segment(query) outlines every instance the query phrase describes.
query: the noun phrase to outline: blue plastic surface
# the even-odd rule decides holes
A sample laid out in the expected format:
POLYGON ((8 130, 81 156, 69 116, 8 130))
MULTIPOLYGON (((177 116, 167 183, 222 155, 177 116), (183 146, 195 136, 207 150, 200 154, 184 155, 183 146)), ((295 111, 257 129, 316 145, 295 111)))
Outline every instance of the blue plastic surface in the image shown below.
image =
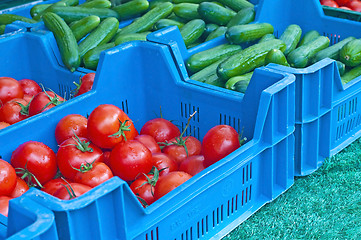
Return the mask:
MULTIPOLYGON (((175 120, 175 124, 184 127, 190 114, 197 111, 190 125, 191 134, 201 140, 207 131, 212 127, 219 124, 229 124, 248 138, 247 143, 223 159, 203 171, 147 208, 143 208, 129 188, 127 183, 116 177, 102 184, 74 200, 62 201, 36 189, 31 189, 20 198, 28 198, 51 210, 54 214, 59 239, 136 239, 149 240, 188 239, 219 239, 250 216, 266 203, 271 201, 288 189, 293 184, 294 174, 293 166, 294 146, 294 76, 265 68, 256 70, 246 94, 227 94, 223 92, 211 90, 184 80, 173 60, 170 49, 165 45, 139 41, 121 45, 102 53, 92 91, 60 105, 47 114, 40 116, 26 126, 19 125, 14 132, 18 138, 4 145, 0 145, 0 150, 4 159, 9 160, 12 152, 19 144, 29 140, 42 141, 56 151, 57 145, 53 133, 57 122, 66 115, 76 113, 84 115, 88 114, 99 104, 115 104, 124 110, 133 121, 138 130, 147 121, 158 116, 160 106, 164 118, 175 120)), ((8 225, 9 232, 15 226, 8 225)), ((0 142, 4 139, 0 134, 0 142)), ((10 209, 10 216, 14 209, 10 209)))

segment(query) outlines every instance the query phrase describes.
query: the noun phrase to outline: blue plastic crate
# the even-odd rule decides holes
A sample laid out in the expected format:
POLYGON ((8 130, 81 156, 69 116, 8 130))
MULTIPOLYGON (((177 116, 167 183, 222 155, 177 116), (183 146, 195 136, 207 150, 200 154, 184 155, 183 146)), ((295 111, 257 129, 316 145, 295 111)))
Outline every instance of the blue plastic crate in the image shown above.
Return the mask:
MULTIPOLYGON (((14 132, 15 139, 6 145, 0 145, 0 151, 6 160, 10 159, 11 153, 19 144, 30 140, 41 141, 57 151, 57 144, 52 134, 58 121, 67 114, 76 113, 86 115, 99 105, 105 103, 117 105, 129 115, 138 130, 147 120, 157 117, 161 105, 164 118, 175 120, 175 124, 184 127, 190 114, 198 110, 189 127, 193 135, 201 140, 207 131, 212 127, 219 124, 230 124, 240 133, 244 127, 248 139, 247 143, 220 161, 193 177, 183 185, 144 209, 132 193, 126 182, 115 177, 76 199, 69 201, 63 201, 33 188, 20 198, 29 198, 53 211, 59 239, 141 239, 145 240, 180 239, 218 239, 225 235, 258 210, 261 206, 271 201, 288 189, 293 184, 294 174, 293 167, 294 145, 294 76, 265 68, 258 69, 246 94, 227 94, 184 81, 180 75, 174 62, 169 48, 165 45, 139 41, 121 45, 102 53, 95 80, 95 84, 92 91, 59 106, 45 116, 40 116, 27 126, 18 126, 14 132)), ((0 142, 5 140, 0 135, 0 142)), ((9 224, 8 229, 14 227, 9 224)))

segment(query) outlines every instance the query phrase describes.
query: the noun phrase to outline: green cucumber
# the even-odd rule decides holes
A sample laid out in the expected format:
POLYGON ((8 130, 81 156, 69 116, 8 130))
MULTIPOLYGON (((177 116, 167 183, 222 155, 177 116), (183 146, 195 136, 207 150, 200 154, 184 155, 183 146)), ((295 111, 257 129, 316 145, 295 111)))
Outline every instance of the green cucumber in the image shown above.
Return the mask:
POLYGON ((302 30, 299 25, 294 24, 290 24, 282 34, 279 39, 283 41, 286 45, 286 49, 284 53, 286 56, 292 51, 296 48, 300 40, 302 34, 302 30))
POLYGON ((183 27, 180 31, 181 34, 183 39, 186 46, 187 47, 189 47, 189 45, 197 41, 202 35, 204 31, 205 27, 205 23, 203 20, 199 19, 195 19, 190 21, 186 24, 183 27))
POLYGON ((160 20, 156 22, 153 26, 153 30, 156 31, 163 28, 171 26, 177 26, 180 30, 184 25, 185 24, 171 19, 160 19, 160 20))
POLYGON ((34 5, 30 10, 30 14, 32 18, 33 18, 39 15, 40 14, 46 9, 52 5, 53 4, 36 4, 38 5, 34 5))
POLYGON ((244 8, 253 7, 254 7, 254 5, 246 0, 219 0, 217 1, 228 7, 237 12, 244 8))
POLYGON ((6 26, 7 25, 0 25, 0 35, 4 34, 6 26))
POLYGON ((198 4, 203 2, 207 0, 173 0, 174 5, 175 4, 184 3, 194 3, 198 4))
POLYGON ((340 51, 344 45, 345 45, 349 42, 355 39, 354 37, 349 37, 339 42, 320 51, 316 54, 312 60, 312 64, 313 63, 317 62, 325 58, 330 58, 336 60, 338 60, 339 59, 340 51))
POLYGON ((242 75, 233 77, 228 80, 225 84, 225 88, 239 92, 244 93, 245 93, 253 74, 253 71, 242 75))
POLYGON ((236 15, 236 12, 227 8, 221 6, 215 3, 211 2, 204 2, 199 4, 198 11, 199 14, 204 21, 208 23, 212 23, 223 26, 228 24, 231 19, 236 15))
POLYGON ((205 40, 205 41, 209 41, 220 36, 224 36, 228 29, 228 28, 224 26, 221 26, 219 27, 208 35, 208 36, 205 40))
POLYGON ((117 13, 113 10, 105 8, 90 8, 76 7, 70 6, 72 7, 55 7, 50 11, 54 13, 55 13, 65 20, 65 22, 70 23, 74 21, 77 21, 85 17, 89 16, 94 15, 98 16, 101 20, 102 21, 107 18, 112 17, 117 18, 119 17, 117 13))
POLYGON ((118 45, 126 42, 133 41, 137 40, 146 41, 146 36, 151 32, 143 32, 141 33, 137 33, 123 34, 118 36, 115 40, 115 45, 118 45))
POLYGON ((270 40, 276 39, 276 37, 272 34, 267 34, 263 36, 263 38, 262 36, 258 42, 259 43, 264 42, 270 40))
POLYGON ((180 22, 184 24, 188 22, 188 20, 181 18, 174 14, 176 13, 172 12, 167 18, 167 19, 174 20, 180 22))
POLYGON ((223 58, 199 71, 196 73, 190 76, 190 79, 198 81, 203 82, 212 75, 217 73, 217 68, 219 65, 221 63, 227 59, 229 57, 225 57, 223 58))
POLYGON ((177 16, 184 19, 189 20, 197 19, 201 18, 200 13, 199 15, 198 10, 199 4, 189 3, 181 3, 179 4, 175 4, 173 10, 173 11, 175 14, 177 16))
POLYGON ((165 2, 173 2, 170 0, 153 0, 149 1, 149 9, 153 9, 154 8, 160 4, 164 3, 165 2))
POLYGON ((200 52, 197 53, 188 58, 186 62, 187 69, 192 73, 193 73, 197 72, 215 62, 225 57, 226 56, 230 56, 237 52, 238 52, 243 49, 238 45, 224 44, 217 46, 207 50, 200 52))
POLYGON ((129 25, 121 29, 120 34, 124 34, 142 32, 151 30, 152 26, 159 20, 163 18, 165 18, 171 14, 173 9, 173 4, 168 2, 165 2, 160 4, 146 13, 142 16, 138 18, 133 22, 129 25))
POLYGON ((319 36, 319 37, 297 48, 288 54, 287 58, 289 63, 291 67, 299 68, 303 68, 307 66, 311 63, 312 58, 320 51, 328 47, 330 42, 330 41, 327 37, 323 36, 319 36))
POLYGON ((343 62, 337 61, 336 60, 337 67, 340 74, 340 76, 344 75, 345 71, 346 71, 346 67, 345 64, 341 63, 343 62))
POLYGON ((218 28, 219 26, 215 24, 209 23, 211 24, 206 24, 205 26, 205 30, 201 37, 201 39, 205 40, 209 35, 212 32, 218 28))
POLYGON ((199 45, 203 43, 201 40, 202 39, 199 39, 195 42, 194 42, 186 47, 188 48, 186 49, 190 49, 199 45))
POLYGON ((125 20, 133 18, 147 11, 149 7, 149 2, 146 0, 132 0, 132 1, 125 3, 124 3, 113 8, 112 9, 118 13, 120 21, 121 20, 125 20))
POLYGON ((247 8, 241 9, 235 16, 231 18, 231 19, 226 26, 229 28, 233 26, 240 25, 248 24, 254 21, 255 17, 255 11, 253 7, 249 7, 247 8))
POLYGON ((53 13, 48 12, 43 15, 43 20, 45 25, 53 34, 56 40, 61 56, 63 62, 68 69, 73 72, 78 68, 80 64, 80 60, 77 42, 71 30, 62 18, 57 15, 53 13))
POLYGON ((36 23, 36 21, 32 19, 25 17, 13 14, 0 14, 0 25, 6 25, 14 22, 15 21, 20 21, 28 23, 36 23))
POLYGON ((85 36, 97 27, 100 23, 100 18, 97 16, 93 15, 84 18, 78 21, 74 22, 70 25, 70 27, 77 41, 79 41, 85 36))
POLYGON ((75 6, 79 4, 79 0, 61 0, 57 3, 63 3, 67 6, 75 6))
POLYGON ((346 66, 350 67, 354 67, 360 64, 361 64, 361 39, 354 39, 344 45, 341 49, 339 55, 340 61, 344 63, 346 66))
POLYGON ((86 69, 96 70, 99 60, 101 52, 102 52, 111 48, 115 46, 115 42, 111 42, 106 44, 98 46, 90 50, 84 55, 83 59, 83 63, 86 69))
POLYGON ((110 8, 111 6, 111 2, 107 0, 93 0, 91 1, 90 1, 83 3, 77 6, 80 6, 78 7, 91 8, 110 8))
POLYGON ((34 20, 39 21, 40 21, 43 15, 48 12, 52 12, 53 8, 56 7, 63 7, 67 6, 65 2, 60 2, 62 1, 58 2, 51 4, 51 5, 40 12, 35 16, 33 18, 34 20))
POLYGON ((241 25, 237 25, 232 27, 228 29, 225 35, 227 40, 231 43, 235 44, 239 44, 254 41, 261 38, 263 36, 274 32, 274 29, 272 25, 268 23, 255 23, 253 24, 241 25))
POLYGON ((218 77, 216 73, 215 73, 211 75, 202 82, 208 84, 215 86, 224 88, 224 81, 218 77))
POLYGON ((284 54, 281 50, 277 49, 271 49, 267 54, 265 60, 265 65, 269 64, 270 63, 274 63, 286 66, 290 66, 289 65, 286 58, 284 54))
POLYGON ((349 82, 357 77, 361 75, 361 65, 360 65, 356 67, 355 67, 350 70, 346 72, 342 75, 341 79, 344 85, 345 84, 349 82))
POLYGON ((297 47, 299 47, 306 44, 320 36, 320 35, 316 30, 312 30, 308 32, 301 38, 301 39, 297 47))
POLYGON ((117 19, 113 17, 109 17, 111 18, 107 18, 99 24, 97 28, 92 31, 84 40, 79 43, 79 54, 80 58, 83 58, 84 54, 85 54, 90 50, 96 47, 97 46, 104 44, 110 41, 116 33, 119 26, 119 23, 117 19))
POLYGON ((244 74, 254 70, 256 68, 265 65, 265 58, 268 52, 273 49, 279 49, 283 52, 286 48, 286 44, 282 41, 278 39, 273 39, 275 40, 271 40, 264 42, 255 44, 241 51, 230 57, 218 66, 217 71, 218 76, 225 80, 235 76, 244 74))

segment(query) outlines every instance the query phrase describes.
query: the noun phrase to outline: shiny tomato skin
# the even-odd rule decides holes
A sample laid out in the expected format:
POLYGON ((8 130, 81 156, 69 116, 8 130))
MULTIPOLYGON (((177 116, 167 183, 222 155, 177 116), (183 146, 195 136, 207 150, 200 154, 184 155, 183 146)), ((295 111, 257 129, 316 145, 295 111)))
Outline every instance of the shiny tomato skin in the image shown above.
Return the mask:
POLYGON ((164 176, 159 179, 155 187, 155 188, 154 196, 155 200, 161 199, 160 198, 176 188, 191 178, 192 176, 187 173, 180 171, 173 171, 175 172, 171 172, 164 176))
MULTIPOLYGON (((135 195, 143 199, 149 205, 153 203, 155 201, 154 198, 153 193, 154 195, 154 186, 153 186, 146 181, 148 180, 140 179, 136 179, 130 186, 130 188, 135 195)), ((142 201, 139 200, 143 205, 142 201)))
POLYGON ((336 0, 336 2, 339 6, 343 6, 347 5, 350 1, 351 0, 336 0))
POLYGON ((0 77, 0 103, 1 101, 3 105, 4 104, 9 101, 15 98, 23 98, 24 94, 23 90, 21 87, 21 86, 18 81, 12 78, 8 77, 0 77))
MULTIPOLYGON (((56 156, 53 150, 44 144, 40 142, 32 141, 28 141, 18 146, 13 152, 11 158, 11 165, 15 168, 25 168, 35 176, 42 185, 54 178, 57 172, 57 167, 56 156)), ((36 184, 36 182, 33 178, 31 183, 36 184)))
POLYGON ((51 195, 54 195, 55 192, 64 185, 67 185, 69 183, 73 183, 72 181, 68 180, 65 181, 65 180, 61 178, 57 178, 49 181, 45 184, 44 184, 42 189, 41 187, 41 190, 51 195))
POLYGON ((125 181, 131 181, 135 179, 139 174, 151 172, 150 171, 152 168, 152 155, 149 149, 141 143, 135 140, 129 140, 124 142, 118 143, 112 150, 110 156, 110 165, 114 175, 119 177, 125 181))
MULTIPOLYGON (((165 153, 174 159, 178 165, 179 166, 187 157, 200 154, 202 149, 201 142, 197 139, 194 137, 191 136, 187 137, 183 137, 183 139, 187 148, 188 154, 187 153, 184 147, 184 146, 173 145, 167 146, 162 149, 162 152, 165 153)), ((168 142, 176 142, 176 139, 172 139, 168 142)))
POLYGON ((159 171, 159 176, 163 176, 169 173, 170 172, 179 170, 178 169, 178 165, 175 160, 171 157, 164 153, 153 153, 152 156, 152 160, 153 166, 155 166, 160 172, 159 171))
POLYGON ((5 122, 0 121, 0 130, 5 128, 9 126, 10 126, 10 124, 5 122))
POLYGON ((10 195, 9 196, 13 198, 19 197, 20 196, 26 192, 26 191, 30 189, 29 188, 25 181, 19 177, 17 177, 17 183, 14 189, 10 195))
POLYGON ((8 217, 9 203, 10 200, 14 198, 12 198, 7 196, 0 196, 0 214, 4 215, 4 216, 8 217))
POLYGON ((353 11, 361 12, 361 2, 359 1, 353 0, 355 1, 350 1, 347 5, 347 7, 351 8, 353 11))
POLYGON ((204 137, 202 143, 202 153, 205 159, 203 164, 207 167, 218 161, 226 156, 235 150, 240 147, 239 137, 237 131, 233 127, 226 125, 217 125, 209 130, 204 137))
POLYGON ((34 81, 30 79, 22 79, 18 81, 23 90, 24 94, 25 95, 34 96, 42 91, 41 86, 40 88, 39 84, 34 81))
POLYGON ((123 136, 115 137, 117 136, 111 136, 119 131, 121 125, 120 122, 124 123, 131 131, 124 131, 127 140, 132 140, 139 134, 135 128, 133 123, 124 111, 114 105, 108 104, 104 104, 100 105, 93 110, 89 116, 87 126, 87 135, 90 140, 95 144, 101 148, 109 149, 114 147, 118 143, 124 141, 123 136))
POLYGON ((63 101, 64 101, 64 99, 58 95, 50 91, 46 91, 46 94, 45 92, 41 92, 34 96, 34 97, 29 106, 29 115, 32 116, 50 109, 56 106, 55 104, 51 104, 46 107, 45 106, 51 101, 47 95, 48 95, 52 98, 57 97, 59 101, 59 103, 63 101))
POLYGON ((347 7, 343 6, 338 8, 351 11, 353 10, 347 7))
MULTIPOLYGON (((83 163, 85 166, 87 163, 98 162, 103 162, 103 154, 102 150, 95 145, 91 143, 89 144, 89 148, 93 149, 92 151, 88 151, 84 152, 80 150, 76 147, 77 142, 73 138, 69 138, 62 143, 59 147, 56 157, 59 169, 63 176, 68 179, 73 180, 78 171, 72 168, 79 169, 83 163)), ((88 138, 78 138, 82 141, 89 142, 88 138)))
POLYGON ((70 187, 73 189, 74 193, 75 193, 75 197, 70 196, 68 190, 63 186, 59 187, 59 189, 52 195, 60 199, 65 200, 70 200, 78 197, 92 189, 92 188, 86 185, 78 183, 70 183, 70 186, 68 184, 64 186, 67 186, 70 191, 70 187))
POLYGON ((10 124, 13 124, 23 120, 29 117, 29 115, 21 113, 22 108, 19 104, 19 103, 23 105, 24 106, 25 106, 29 103, 26 100, 18 98, 15 98, 5 103, 0 109, 0 121, 6 122, 10 124))
POLYGON ((79 137, 87 137, 87 123, 88 119, 81 115, 77 114, 69 114, 61 119, 56 126, 55 131, 55 138, 58 144, 60 144, 64 141, 71 137, 75 136, 74 133, 79 137))
POLYGON ((74 178, 75 182, 83 184, 93 188, 110 179, 114 176, 111 170, 105 163, 99 162, 93 164, 92 169, 88 171, 83 173, 78 171, 74 178))
POLYGON ((146 122, 141 129, 140 134, 149 135, 153 137, 157 143, 168 141, 176 137, 180 136, 180 131, 176 125, 175 125, 171 122, 165 119, 161 118, 156 118, 146 122))
POLYGON ((95 76, 95 73, 89 73, 85 75, 81 78, 81 80, 79 88, 74 96, 78 96, 91 90, 92 88, 95 76))
POLYGON ((136 140, 140 142, 146 146, 151 152, 152 154, 155 153, 160 153, 161 151, 160 147, 159 146, 153 137, 149 135, 144 135, 140 134, 133 139, 136 140))
POLYGON ((204 156, 202 155, 195 155, 187 158, 180 164, 179 170, 182 171, 186 172, 191 175, 193 176, 205 169, 204 162, 204 156))
POLYGON ((332 7, 338 8, 339 7, 337 3, 335 1, 331 0, 324 0, 326 1, 322 1, 322 5, 332 7))
POLYGON ((110 166, 110 155, 111 151, 104 151, 103 154, 104 161, 103 161, 109 168, 110 166))
POLYGON ((5 195, 10 195, 14 189, 17 183, 17 179, 16 172, 13 166, 12 166, 7 162, 1 159, 0 160, 0 196, 5 195))

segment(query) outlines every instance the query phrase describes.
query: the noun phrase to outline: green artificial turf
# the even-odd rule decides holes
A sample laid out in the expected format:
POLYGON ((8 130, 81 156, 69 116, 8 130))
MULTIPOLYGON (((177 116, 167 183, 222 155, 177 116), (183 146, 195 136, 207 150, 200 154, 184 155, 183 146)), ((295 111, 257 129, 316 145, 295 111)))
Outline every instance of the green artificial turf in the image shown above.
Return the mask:
POLYGON ((319 170, 308 176, 296 178, 293 186, 286 192, 271 203, 265 206, 226 236, 222 240, 241 239, 361 239, 361 138, 354 143, 335 156, 326 160, 319 170))

